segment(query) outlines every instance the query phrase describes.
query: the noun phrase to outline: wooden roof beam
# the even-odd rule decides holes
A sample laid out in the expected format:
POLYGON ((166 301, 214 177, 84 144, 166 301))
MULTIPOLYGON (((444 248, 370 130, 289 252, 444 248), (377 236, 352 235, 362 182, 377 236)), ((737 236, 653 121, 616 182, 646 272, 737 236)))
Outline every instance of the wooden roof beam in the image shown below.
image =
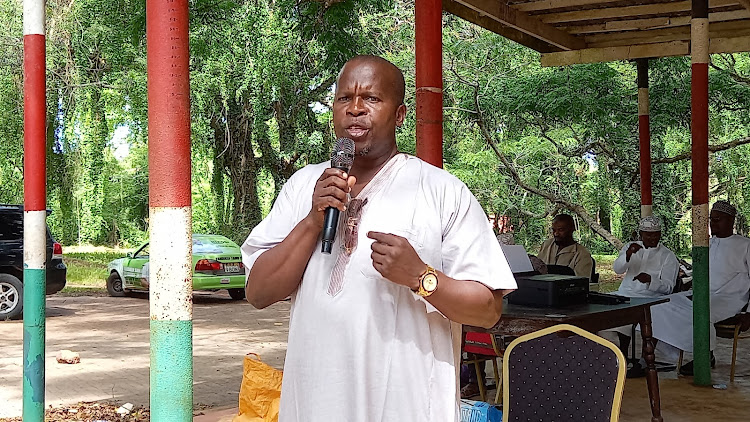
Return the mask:
POLYGON ((485 15, 452 0, 443 0, 443 10, 465 20, 473 23, 481 27, 534 50, 542 53, 560 51, 561 49, 527 34, 508 27, 485 15))
MULTIPOLYGON (((573 34, 585 34, 602 33, 618 31, 628 31, 645 30, 690 25, 691 16, 679 16, 677 17, 667 17, 636 19, 620 20, 603 23, 587 25, 564 27, 558 28, 564 31, 573 34)), ((741 9, 727 12, 717 12, 709 13, 709 19, 710 23, 746 19, 750 18, 750 11, 741 9)))
MULTIPOLYGON (((689 41, 673 41, 672 42, 613 47, 589 48, 583 50, 548 53, 543 53, 541 59, 542 66, 548 67, 587 63, 606 62, 620 60, 629 60, 641 58, 652 58, 689 55, 689 41)), ((750 36, 736 37, 712 38, 709 45, 709 54, 746 52, 750 51, 750 36)))
MULTIPOLYGON (((657 16, 667 16, 673 13, 688 12, 692 10, 692 1, 684 1, 643 5, 605 8, 556 13, 543 14, 537 15, 542 22, 550 24, 560 24, 568 22, 585 21, 601 19, 623 19, 629 17, 648 16, 652 15, 657 16)), ((711 0, 710 7, 714 8, 737 5, 740 0, 711 0)))
POLYGON ((542 66, 549 67, 570 65, 575 64, 605 62, 620 60, 629 60, 643 58, 677 56, 689 55, 689 42, 685 41, 674 41, 676 42, 646 44, 640 45, 614 47, 594 48, 590 48, 574 51, 567 51, 542 54, 541 61, 542 66))
POLYGON ((620 0, 541 0, 539 1, 533 1, 515 4, 511 6, 517 10, 525 12, 530 12, 564 8, 571 7, 587 6, 604 4, 622 1, 620 0))
MULTIPOLYGON (((599 48, 632 45, 658 43, 683 40, 685 41, 690 40, 691 34, 691 29, 688 21, 687 25, 657 29, 636 31, 593 34, 586 37, 587 45, 591 48, 599 48)), ((716 22, 710 24, 709 29, 711 38, 722 37, 741 37, 750 35, 750 20, 746 19, 744 20, 716 22)))
POLYGON ((572 50, 581 49, 586 47, 585 41, 581 39, 566 33, 523 12, 519 12, 509 6, 504 2, 496 0, 453 0, 453 1, 487 16, 504 25, 524 33, 565 50, 572 50))

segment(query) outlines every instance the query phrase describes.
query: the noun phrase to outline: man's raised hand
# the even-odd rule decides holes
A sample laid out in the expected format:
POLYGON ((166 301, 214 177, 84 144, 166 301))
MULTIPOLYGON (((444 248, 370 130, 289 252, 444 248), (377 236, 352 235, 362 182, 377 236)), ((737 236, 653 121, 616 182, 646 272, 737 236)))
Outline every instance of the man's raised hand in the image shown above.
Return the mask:
POLYGON ((397 235, 386 233, 371 231, 366 235, 374 241, 371 247, 372 251, 371 255, 373 266, 382 276, 391 281, 398 284, 403 285, 413 290, 419 289, 419 277, 427 266, 420 258, 412 246, 406 238, 397 235))
POLYGON ((322 229, 324 222, 325 209, 329 207, 337 208, 342 213, 345 209, 348 194, 356 182, 356 178, 339 169, 333 168, 327 168, 317 180, 313 194, 312 201, 312 207, 308 216, 314 221, 316 226, 322 229))

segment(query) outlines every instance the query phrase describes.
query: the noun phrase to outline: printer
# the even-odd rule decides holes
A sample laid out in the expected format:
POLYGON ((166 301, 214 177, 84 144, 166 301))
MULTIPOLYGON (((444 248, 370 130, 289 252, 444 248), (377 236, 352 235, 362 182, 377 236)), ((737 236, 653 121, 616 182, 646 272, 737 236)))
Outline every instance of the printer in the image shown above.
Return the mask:
POLYGON ((522 245, 502 245, 502 248, 518 286, 517 290, 507 296, 509 303, 528 306, 541 307, 558 307, 586 303, 589 291, 589 279, 585 277, 554 274, 539 274, 533 271, 533 268, 526 252, 522 245))

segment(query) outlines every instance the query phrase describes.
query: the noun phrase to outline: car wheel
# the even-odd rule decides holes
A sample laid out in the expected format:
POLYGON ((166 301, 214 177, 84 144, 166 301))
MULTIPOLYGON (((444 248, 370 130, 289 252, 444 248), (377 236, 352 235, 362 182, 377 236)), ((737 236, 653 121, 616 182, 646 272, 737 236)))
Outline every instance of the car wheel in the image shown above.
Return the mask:
POLYGON ((241 288, 231 288, 233 289, 228 289, 229 294, 232 299, 236 300, 240 300, 245 299, 245 289, 241 288))
POLYGON ((0 320, 9 319, 17 319, 21 317, 23 309, 23 286, 21 281, 13 275, 7 274, 0 274, 0 320))
POLYGON ((113 272, 107 279, 107 290, 110 296, 115 297, 122 297, 126 296, 126 292, 123 286, 122 281, 120 277, 117 273, 113 272))

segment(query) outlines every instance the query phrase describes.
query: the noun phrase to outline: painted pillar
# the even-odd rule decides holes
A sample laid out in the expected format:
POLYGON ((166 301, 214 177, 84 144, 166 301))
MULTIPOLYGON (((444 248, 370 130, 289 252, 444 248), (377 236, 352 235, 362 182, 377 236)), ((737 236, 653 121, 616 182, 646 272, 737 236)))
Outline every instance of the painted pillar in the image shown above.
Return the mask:
POLYGON ((418 157, 438 167, 442 167, 443 161, 443 117, 442 113, 443 97, 442 64, 442 5, 441 0, 416 0, 415 7, 415 37, 416 59, 416 151, 418 157))
POLYGON ((709 245, 708 222, 709 213, 708 170, 708 89, 709 37, 708 0, 692 0, 691 39, 692 74, 691 120, 692 142, 692 221, 693 243, 692 253, 693 263, 693 309, 694 385, 709 385, 711 381, 709 361, 709 329, 710 325, 709 280, 709 245))
POLYGON ((150 372, 150 404, 151 420, 157 422, 192 422, 193 390, 192 322, 192 252, 190 122, 188 16, 188 0, 147 0, 146 8, 147 28, 148 115, 150 237, 150 341, 151 345, 150 372))
POLYGON ((46 102, 45 17, 45 0, 23 0, 24 83, 24 217, 23 326, 24 330, 23 369, 23 421, 28 422, 43 422, 45 402, 45 328, 46 304, 45 299, 46 279, 46 102))
POLYGON ((641 217, 651 216, 653 214, 652 207, 652 186, 650 140, 649 94, 648 80, 649 78, 648 59, 637 59, 638 110, 639 126, 640 166, 641 198, 641 217))

